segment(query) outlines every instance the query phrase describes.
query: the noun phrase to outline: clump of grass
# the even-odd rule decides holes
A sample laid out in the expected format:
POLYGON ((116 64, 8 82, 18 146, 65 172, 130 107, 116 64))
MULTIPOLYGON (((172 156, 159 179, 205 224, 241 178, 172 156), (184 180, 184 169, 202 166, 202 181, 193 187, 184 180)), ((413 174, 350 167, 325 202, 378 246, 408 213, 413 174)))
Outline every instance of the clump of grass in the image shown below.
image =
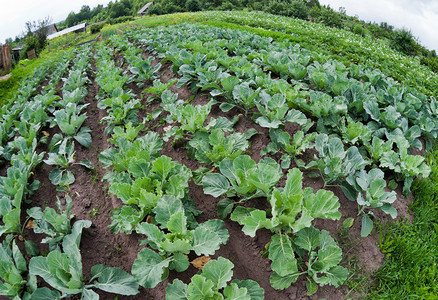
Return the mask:
POLYGON ((435 145, 435 151, 428 156, 428 162, 432 169, 430 177, 426 179, 417 180, 412 188, 415 200, 411 207, 414 217, 413 222, 402 221, 382 226, 381 231, 380 248, 386 255, 386 260, 383 266, 374 274, 378 280, 374 288, 374 292, 369 295, 370 299, 437 299, 438 291, 438 169, 438 151, 435 145))
POLYGON ((11 70, 12 76, 6 80, 0 81, 0 105, 2 105, 9 102, 14 93, 18 89, 19 85, 25 77, 32 73, 36 68, 38 66, 45 60, 43 59, 39 59, 27 60, 27 59, 22 61, 18 64, 11 70))

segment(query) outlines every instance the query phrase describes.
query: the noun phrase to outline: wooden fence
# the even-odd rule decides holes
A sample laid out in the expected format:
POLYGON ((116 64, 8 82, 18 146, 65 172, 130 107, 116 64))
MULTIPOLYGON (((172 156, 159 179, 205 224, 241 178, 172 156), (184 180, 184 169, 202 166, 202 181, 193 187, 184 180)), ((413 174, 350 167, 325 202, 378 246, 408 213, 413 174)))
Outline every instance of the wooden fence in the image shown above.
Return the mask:
POLYGON ((10 49, 10 45, 9 44, 5 44, 7 45, 0 46, 0 70, 5 71, 7 71, 11 69, 12 67, 12 62, 10 49))

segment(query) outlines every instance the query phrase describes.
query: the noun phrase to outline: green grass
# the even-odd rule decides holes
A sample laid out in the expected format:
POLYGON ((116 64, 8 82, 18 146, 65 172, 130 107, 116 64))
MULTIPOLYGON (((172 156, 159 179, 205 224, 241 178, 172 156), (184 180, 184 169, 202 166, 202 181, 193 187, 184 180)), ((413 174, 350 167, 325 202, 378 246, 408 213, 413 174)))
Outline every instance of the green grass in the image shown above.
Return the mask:
POLYGON ((31 60, 26 60, 22 63, 18 64, 11 70, 12 76, 8 79, 0 82, 0 105, 7 103, 12 100, 12 97, 16 90, 18 89, 19 85, 23 79, 34 71, 45 59, 45 57, 31 60))
POLYGON ((385 264, 374 274, 378 280, 373 292, 368 298, 373 299, 438 299, 438 199, 438 149, 428 156, 428 163, 432 168, 432 172, 429 178, 418 180, 413 187, 414 201, 411 208, 414 218, 412 222, 406 220, 384 225, 380 228, 381 241, 380 245, 382 252, 386 254, 385 264))

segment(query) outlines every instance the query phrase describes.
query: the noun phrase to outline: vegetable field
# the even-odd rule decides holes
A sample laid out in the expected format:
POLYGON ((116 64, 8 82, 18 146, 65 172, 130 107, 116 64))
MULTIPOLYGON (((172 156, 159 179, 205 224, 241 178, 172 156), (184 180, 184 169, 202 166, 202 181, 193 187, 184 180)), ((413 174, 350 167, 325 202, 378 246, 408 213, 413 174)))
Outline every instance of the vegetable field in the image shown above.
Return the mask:
POLYGON ((430 176, 431 169, 423 156, 438 134, 438 104, 435 98, 403 85, 379 71, 360 64, 345 65, 341 62, 287 41, 277 41, 248 32, 193 23, 148 28, 130 27, 104 41, 63 52, 42 64, 32 76, 23 81, 12 102, 1 108, 0 121, 0 258, 0 294, 13 299, 114 299, 215 299, 338 299, 360 296, 351 290, 353 277, 351 261, 357 258, 361 272, 369 276, 382 265, 384 257, 377 245, 381 241, 375 226, 397 218, 409 218, 408 200, 414 180, 430 176))

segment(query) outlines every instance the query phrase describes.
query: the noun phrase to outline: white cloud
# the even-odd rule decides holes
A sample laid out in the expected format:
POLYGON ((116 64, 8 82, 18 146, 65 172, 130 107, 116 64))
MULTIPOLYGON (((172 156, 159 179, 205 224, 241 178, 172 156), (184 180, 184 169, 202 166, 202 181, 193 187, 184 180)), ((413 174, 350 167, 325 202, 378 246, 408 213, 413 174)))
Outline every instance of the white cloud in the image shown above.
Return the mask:
POLYGON ((438 1, 432 0, 371 0, 363 1, 341 0, 320 0, 320 4, 329 5, 336 10, 340 7, 345 7, 348 15, 358 15, 360 19, 379 23, 386 22, 398 28, 405 28, 410 29, 414 36, 419 38, 421 44, 430 49, 438 50, 438 39, 436 33, 438 26, 438 1))

